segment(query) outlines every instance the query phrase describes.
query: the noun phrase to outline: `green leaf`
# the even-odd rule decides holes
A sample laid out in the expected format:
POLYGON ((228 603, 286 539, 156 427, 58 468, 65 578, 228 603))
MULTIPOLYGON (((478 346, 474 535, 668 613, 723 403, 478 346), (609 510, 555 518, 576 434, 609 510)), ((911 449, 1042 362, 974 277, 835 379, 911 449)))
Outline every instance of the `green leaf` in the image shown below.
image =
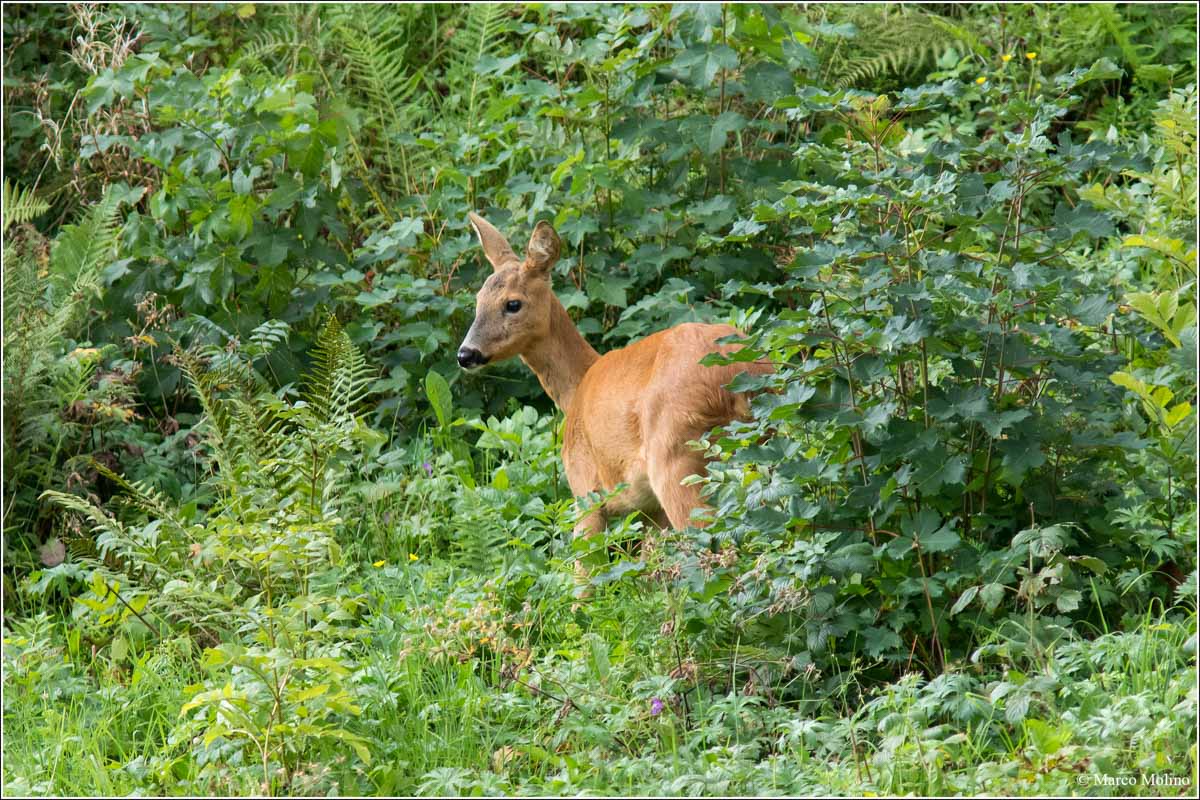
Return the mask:
POLYGON ((124 661, 129 652, 129 645, 123 636, 116 636, 113 640, 110 646, 110 650, 111 658, 116 662, 120 662, 124 661))
POLYGON ((1094 556, 1088 556, 1068 556, 1069 560, 1082 566, 1088 569, 1096 575, 1103 575, 1107 570, 1107 566, 1104 561, 1094 556))
POLYGON ((727 137, 729 133, 742 130, 748 122, 741 114, 731 111, 721 113, 712 124, 705 152, 709 155, 714 155, 725 147, 727 137))
POLYGON ((295 702, 304 702, 321 696, 328 692, 330 684, 318 684, 299 691, 294 694, 291 699, 295 702))
POLYGON ((450 387, 447 381, 436 370, 430 370, 427 374, 425 381, 426 394, 436 416, 440 427, 446 427, 450 419, 452 408, 452 396, 450 387))
POLYGON ((502 466, 497 468, 493 476, 492 487, 500 491, 506 491, 510 485, 509 477, 505 468, 502 466))
POLYGON ((950 609, 950 616, 954 616, 967 607, 980 591, 981 586, 971 586, 963 592, 950 609))
POLYGON ((592 276, 587 285, 588 291, 595 298, 608 305, 623 309, 627 304, 626 290, 632 285, 632 279, 608 275, 592 276))
POLYGON ((618 581, 628 575, 640 574, 645 568, 645 562, 640 560, 635 561, 621 560, 602 573, 597 575, 590 579, 590 583, 594 585, 601 585, 618 581))
POLYGON ((699 88, 706 88, 712 85, 720 69, 732 70, 737 67, 739 60, 736 52, 726 45, 700 44, 691 46, 679 54, 671 64, 672 68, 687 75, 690 83, 699 88))
POLYGON ((1002 584, 996 583, 989 583, 984 585, 980 590, 980 597, 987 612, 994 612, 1004 598, 1005 588, 1002 584))
POLYGON ((551 174, 549 181, 550 186, 554 187, 558 187, 571 169, 582 161, 584 157, 584 151, 581 146, 572 155, 560 162, 551 174))
POLYGON ((1127 296, 1128 304, 1150 322, 1176 347, 1181 347, 1180 334, 1195 320, 1196 312, 1195 307, 1189 303, 1179 306, 1179 291, 1165 291, 1156 293, 1144 292, 1133 293, 1127 296))
POLYGON ((961 541, 960 537, 951 527, 952 521, 928 536, 920 538, 919 542, 923 551, 934 553, 951 551, 961 541))
POLYGON ((1110 380, 1115 384, 1135 392, 1144 399, 1149 399, 1150 393, 1148 385, 1127 372, 1120 371, 1110 374, 1110 380))
POLYGON ((878 658, 890 651, 900 649, 903 643, 900 637, 894 630, 884 627, 869 627, 863 630, 864 643, 867 654, 873 658, 878 658))
POLYGON ((1055 600, 1055 604, 1058 610, 1064 613, 1076 610, 1079 606, 1083 597, 1080 592, 1076 590, 1064 590, 1055 600))
POLYGON ((325 736, 332 737, 340 740, 351 746, 360 760, 367 765, 371 763, 371 755, 370 750, 365 739, 357 735, 343 729, 332 729, 324 732, 325 736))
POLYGON ((1183 420, 1191 416, 1192 408, 1189 403, 1185 402, 1176 405, 1165 415, 1164 422, 1167 428, 1174 428, 1183 420))

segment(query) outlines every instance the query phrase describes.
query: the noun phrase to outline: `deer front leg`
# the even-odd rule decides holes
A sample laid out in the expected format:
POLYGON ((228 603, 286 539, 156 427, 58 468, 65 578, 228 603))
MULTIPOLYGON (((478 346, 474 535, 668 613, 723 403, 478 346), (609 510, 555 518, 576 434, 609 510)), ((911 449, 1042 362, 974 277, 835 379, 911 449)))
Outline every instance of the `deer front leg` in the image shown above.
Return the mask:
MULTIPOLYGON (((602 507, 598 506, 583 516, 574 527, 573 533, 575 538, 589 538, 594 535, 603 532, 607 522, 606 516, 602 507)), ((574 565, 574 574, 576 586, 581 588, 577 592, 577 597, 586 597, 589 593, 586 588, 588 579, 588 572, 583 562, 577 559, 574 565)))
MULTIPOLYGON (((578 499, 601 489, 599 478, 590 450, 578 436, 576 428, 568 421, 565 430, 562 454, 566 475, 572 494, 578 499)), ((588 538, 598 533, 602 533, 607 523, 607 518, 603 505, 597 505, 581 517, 573 529, 574 538, 588 538)), ((586 592, 582 587, 586 586, 588 575, 587 569, 581 561, 576 560, 574 567, 575 582, 578 588, 577 596, 586 596, 586 592)))

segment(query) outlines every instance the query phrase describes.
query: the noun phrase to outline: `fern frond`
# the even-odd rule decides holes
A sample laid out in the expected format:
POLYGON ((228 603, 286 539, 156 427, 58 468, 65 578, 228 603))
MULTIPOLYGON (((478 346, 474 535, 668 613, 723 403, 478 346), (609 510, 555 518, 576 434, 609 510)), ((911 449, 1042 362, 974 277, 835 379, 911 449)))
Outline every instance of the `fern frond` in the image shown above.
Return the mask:
POLYGON ((477 105, 487 79, 479 74, 476 68, 484 56, 495 55, 500 49, 504 35, 507 31, 507 6, 499 3, 473 3, 466 7, 463 25, 451 41, 446 74, 452 87, 460 89, 464 98, 467 125, 474 128, 478 118, 477 105))
POLYGON ((263 19, 260 29, 239 49, 232 66, 249 73, 269 74, 275 76, 282 74, 294 74, 300 67, 300 60, 303 55, 308 63, 324 60, 331 37, 320 23, 322 18, 318 6, 286 3, 263 7, 259 14, 263 19))
POLYGON ((89 298, 98 296, 101 290, 100 271, 117 254, 119 201, 111 190, 75 224, 64 227, 52 246, 48 278, 41 277, 35 260, 17 253, 11 264, 12 283, 9 279, 10 266, 6 257, 4 361, 4 393, 7 410, 20 416, 31 410, 25 405, 39 403, 45 393, 37 391, 52 363, 52 354, 58 351, 77 317, 86 309, 89 298))
POLYGON ((370 386, 375 377, 375 371, 367 365, 365 357, 351 341, 335 317, 331 316, 318 338, 314 348, 314 362, 302 394, 319 421, 344 428, 354 428, 356 410, 370 392, 370 386))
POLYGON ((212 449, 219 472, 223 475, 232 475, 232 467, 234 456, 229 445, 229 427, 228 414, 222 399, 218 393, 222 380, 222 376, 204 369, 195 353, 179 350, 176 354, 177 361, 195 396, 200 404, 207 423, 207 439, 212 449))
POLYGON ((49 203, 38 197, 32 189, 12 185, 6 178, 3 183, 2 198, 2 227, 6 232, 10 225, 29 222, 49 209, 49 203))
POLYGON ((366 100, 367 129, 378 132, 371 148, 374 156, 387 164, 387 178, 393 189, 407 190, 412 181, 412 169, 407 163, 407 152, 403 146, 393 146, 394 138, 399 134, 419 127, 427 118, 428 103, 414 102, 417 90, 423 80, 423 70, 409 68, 406 57, 409 35, 406 7, 370 4, 352 4, 331 7, 330 12, 335 38, 340 45, 347 64, 351 87, 362 93, 366 100), (396 165, 398 155, 401 166, 399 170, 396 165))
POLYGON ((358 495, 367 503, 372 505, 380 503, 403 491, 408 484, 398 479, 359 484, 354 487, 354 492, 358 495))
POLYGON ((162 494, 144 481, 131 481, 99 462, 93 459, 90 464, 99 473, 115 484, 124 492, 123 499, 129 505, 145 513, 152 519, 162 520, 186 535, 187 527, 178 516, 174 507, 162 494))
POLYGON ((86 519, 97 536, 109 538, 115 537, 122 538, 126 536, 127 532, 121 522, 105 514, 103 510, 82 498, 68 493, 52 490, 47 490, 40 495, 41 500, 46 500, 63 509, 78 514, 86 519))
POLYGON ((835 48, 826 58, 827 76, 842 87, 856 85, 890 74, 898 75, 909 74, 934 61, 955 45, 960 43, 977 52, 984 48, 981 41, 968 29, 936 15, 922 11, 895 10, 888 6, 861 6, 853 9, 851 18, 858 30, 857 36, 835 48))
POLYGON ((51 254, 51 274, 63 285, 77 283, 86 276, 93 275, 98 276, 100 270, 109 263, 116 251, 118 240, 118 214, 120 203, 115 192, 110 189, 96 204, 89 209, 78 223, 65 226, 55 241, 51 254))

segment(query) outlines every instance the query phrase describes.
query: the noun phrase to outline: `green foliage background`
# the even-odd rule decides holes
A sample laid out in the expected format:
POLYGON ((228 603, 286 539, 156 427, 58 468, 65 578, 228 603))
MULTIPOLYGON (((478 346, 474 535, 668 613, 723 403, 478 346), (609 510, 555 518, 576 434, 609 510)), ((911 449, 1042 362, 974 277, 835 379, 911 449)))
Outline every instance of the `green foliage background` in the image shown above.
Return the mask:
POLYGON ((10 5, 4 9, 4 788, 12 794, 218 793, 227 794, 753 794, 1182 792, 1196 780, 1196 13, 1191 5, 291 5, 10 5), (578 510, 559 468, 557 413, 519 362, 468 376, 453 361, 486 268, 466 221, 475 209, 520 243, 540 218, 552 221, 565 243, 554 287, 584 334, 602 351, 686 320, 729 321, 749 334, 743 358, 771 358, 777 374, 737 385, 755 391, 754 418, 709 436, 711 527, 671 534, 627 518, 599 541, 570 541, 578 510), (570 567, 578 557, 593 563, 590 597, 577 598, 570 567))

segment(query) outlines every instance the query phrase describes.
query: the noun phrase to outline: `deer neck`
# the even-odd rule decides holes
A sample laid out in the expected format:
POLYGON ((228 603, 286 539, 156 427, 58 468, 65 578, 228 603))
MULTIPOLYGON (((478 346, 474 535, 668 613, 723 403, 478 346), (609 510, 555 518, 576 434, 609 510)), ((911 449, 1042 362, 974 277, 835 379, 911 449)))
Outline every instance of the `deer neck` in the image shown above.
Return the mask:
POLYGON ((555 298, 552 305, 550 333, 521 356, 526 365, 534 372, 545 391, 565 414, 580 383, 590 367, 599 359, 599 355, 582 336, 561 303, 555 298))

